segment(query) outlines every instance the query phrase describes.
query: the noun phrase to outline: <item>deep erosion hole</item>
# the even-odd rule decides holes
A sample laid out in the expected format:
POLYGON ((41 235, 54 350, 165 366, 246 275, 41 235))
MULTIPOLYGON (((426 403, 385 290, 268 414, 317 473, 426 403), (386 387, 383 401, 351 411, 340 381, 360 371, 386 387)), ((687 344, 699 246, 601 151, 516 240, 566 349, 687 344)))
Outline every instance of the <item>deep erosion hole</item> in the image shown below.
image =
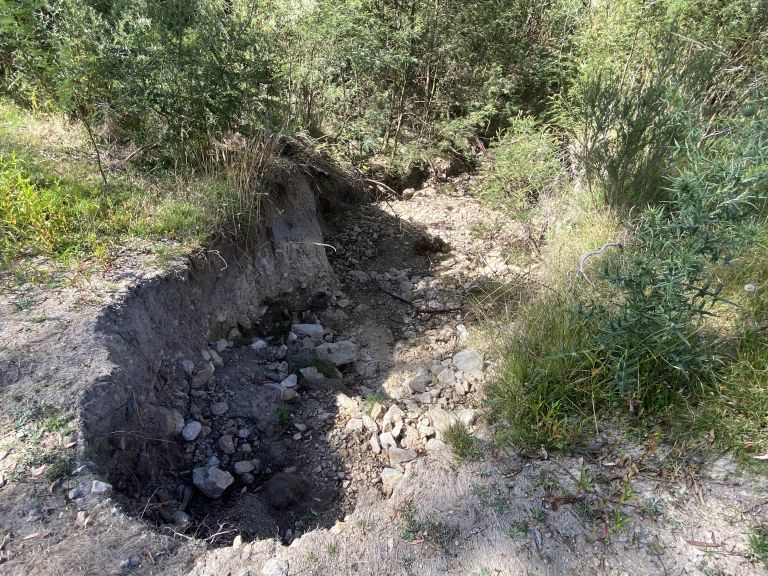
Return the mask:
POLYGON ((352 505, 343 493, 344 477, 334 455, 324 448, 324 428, 334 420, 333 399, 344 383, 336 369, 319 363, 302 339, 289 338, 290 325, 312 323, 314 311, 332 297, 335 280, 325 253, 318 204, 335 207, 354 198, 354 187, 326 171, 313 175, 304 169, 263 202, 258 241, 246 250, 238 246, 189 256, 183 266, 136 285, 121 303, 105 310, 97 323, 113 365, 110 376, 87 389, 80 402, 80 419, 85 441, 85 456, 114 487, 128 512, 158 526, 205 539, 220 533, 220 543, 230 542, 235 532, 248 539, 279 536, 285 541, 313 528, 332 526, 352 505), (296 377, 299 370, 310 367, 317 378, 296 377))

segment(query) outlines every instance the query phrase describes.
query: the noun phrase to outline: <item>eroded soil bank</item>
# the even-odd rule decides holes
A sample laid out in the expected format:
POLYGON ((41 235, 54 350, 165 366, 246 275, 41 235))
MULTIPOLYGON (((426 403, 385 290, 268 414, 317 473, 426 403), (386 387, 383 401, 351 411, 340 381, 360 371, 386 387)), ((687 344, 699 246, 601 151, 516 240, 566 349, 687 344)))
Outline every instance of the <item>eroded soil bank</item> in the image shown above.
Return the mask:
MULTIPOLYGON (((88 290, 42 295, 30 309, 2 315, 3 398, 34 389, 37 399, 64 409, 79 390, 83 428, 41 438, 62 450, 78 450, 83 470, 50 484, 35 467, 0 490, 4 539, 1 571, 11 574, 231 574, 235 575, 354 574, 761 574, 763 568, 746 557, 746 531, 767 517, 765 482, 747 477, 726 455, 690 455, 673 447, 634 443, 619 433, 603 432, 585 452, 566 458, 497 449, 482 418, 482 385, 493 377, 495 359, 478 333, 469 302, 478 289, 504 283, 523 286, 537 273, 513 260, 526 238, 517 225, 488 210, 467 194, 473 183, 467 175, 418 190, 409 198, 360 206, 320 236, 320 227, 304 222, 307 204, 296 203, 276 210, 280 223, 262 261, 203 254, 180 271, 141 278, 137 275, 94 279, 88 290), (457 462, 442 435, 452 422, 463 422, 479 441, 473 459, 457 462), (100 295, 103 301, 84 304, 86 295, 100 295), (61 321, 32 322, 40 314, 61 321)), ((8 472, 20 456, 13 449, 0 462, 8 472)), ((5 421, 9 436, 24 434, 25 427, 5 421)))

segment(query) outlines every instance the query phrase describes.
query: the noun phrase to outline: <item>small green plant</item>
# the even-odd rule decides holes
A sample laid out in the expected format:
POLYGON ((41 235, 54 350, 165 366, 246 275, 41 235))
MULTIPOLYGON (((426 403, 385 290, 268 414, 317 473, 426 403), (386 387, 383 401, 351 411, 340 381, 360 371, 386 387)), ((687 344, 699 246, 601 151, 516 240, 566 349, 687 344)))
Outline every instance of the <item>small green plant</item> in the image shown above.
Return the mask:
POLYGON ((410 501, 404 501, 397 509, 398 514, 403 521, 404 525, 404 529, 401 535, 402 539, 407 541, 424 540, 443 546, 447 545, 450 540, 456 532, 455 528, 451 527, 444 523, 433 521, 421 521, 417 519, 416 509, 410 501))
POLYGON ((747 534, 747 543, 749 555, 752 560, 762 562, 765 568, 768 568, 768 526, 761 525, 754 528, 747 534))
POLYGON ((511 523, 504 532, 511 538, 519 538, 523 537, 527 535, 529 531, 529 522, 521 520, 511 523))
POLYGON ((67 477, 71 474, 73 467, 73 458, 60 455, 56 456, 50 467, 46 470, 45 477, 48 482, 51 483, 59 479, 67 477))
POLYGON ((592 491, 594 488, 594 478, 591 472, 587 469, 585 467, 581 462, 579 470, 578 488, 583 491, 592 491))
POLYGON ((546 514, 543 508, 538 506, 534 506, 531 510, 531 518, 536 522, 541 523, 545 522, 546 518, 546 514))
POLYGON ((338 551, 337 544, 335 543, 329 543, 326 550, 328 555, 333 557, 334 556, 335 556, 338 551))
POLYGON ((364 532, 371 530, 373 526, 371 522, 367 520, 363 519, 357 519, 356 522, 356 526, 361 530, 364 532))
POLYGON ((548 493, 554 493, 560 488, 560 484, 552 473, 546 469, 539 472, 534 480, 534 485, 548 493))
POLYGON ((385 401, 385 397, 381 394, 376 392, 373 392, 364 398, 364 403, 366 408, 366 412, 370 413, 374 405, 383 403, 385 401))
POLYGON ((278 422, 282 427, 289 425, 291 420, 290 411, 289 407, 285 404, 281 404, 277 409, 276 416, 278 422))
POLYGON ((495 221, 490 223, 481 221, 474 222, 469 225, 469 232, 471 237, 478 239, 492 238, 499 234, 503 227, 503 224, 499 221, 495 221))
POLYGON ((615 507, 613 513, 612 531, 617 532, 624 532, 628 528, 630 519, 629 516, 622 513, 619 507, 615 507))
POLYGON ((472 491, 475 496, 479 499, 481 503, 486 504, 490 501, 490 489, 488 486, 481 484, 476 484, 472 486, 472 491))
POLYGON ((41 424, 42 429, 48 432, 55 432, 62 431, 65 427, 67 423, 57 416, 53 416, 44 419, 41 424))
POLYGON ((34 297, 29 295, 25 295, 20 297, 13 301, 13 304, 17 311, 24 311, 30 308, 34 305, 35 301, 34 297))
POLYGON ((651 519, 655 520, 661 517, 663 513, 662 503, 656 498, 650 498, 643 503, 640 507, 641 513, 651 519))
POLYGON ((491 162, 483 169, 482 174, 484 178, 481 193, 482 197, 491 205, 519 212, 532 205, 541 195, 555 187, 559 178, 562 168, 558 155, 558 146, 546 127, 537 124, 532 117, 521 117, 512 120, 508 128, 491 150, 491 162))
POLYGON ((488 506, 500 513, 506 512, 509 508, 509 501, 507 497, 502 494, 492 495, 491 487, 480 484, 476 484, 472 486, 472 492, 484 506, 488 506))
POLYGON ((455 457, 460 461, 472 460, 480 457, 480 452, 477 439, 472 435, 463 423, 457 422, 447 427, 443 433, 443 440, 450 446, 455 457))

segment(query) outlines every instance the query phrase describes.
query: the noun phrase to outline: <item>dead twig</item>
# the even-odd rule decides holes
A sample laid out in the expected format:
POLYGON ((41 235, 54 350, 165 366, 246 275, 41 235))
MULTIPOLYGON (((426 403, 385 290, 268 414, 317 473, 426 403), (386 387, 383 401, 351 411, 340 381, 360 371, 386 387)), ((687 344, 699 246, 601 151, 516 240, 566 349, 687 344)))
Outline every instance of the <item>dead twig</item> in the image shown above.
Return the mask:
POLYGON ((426 315, 437 314, 450 313, 458 311, 462 311, 462 307, 458 307, 436 310, 423 309, 409 300, 391 292, 382 287, 372 276, 369 272, 365 271, 370 280, 380 291, 394 299, 406 304, 413 308, 417 314, 428 314, 426 315))
POLYGON ((588 252, 580 257, 579 263, 579 267, 577 272, 577 276, 583 276, 590 283, 589 279, 587 276, 584 268, 589 258, 600 254, 610 248, 614 248, 623 249, 623 244, 619 242, 607 242, 601 247, 595 250, 588 252))

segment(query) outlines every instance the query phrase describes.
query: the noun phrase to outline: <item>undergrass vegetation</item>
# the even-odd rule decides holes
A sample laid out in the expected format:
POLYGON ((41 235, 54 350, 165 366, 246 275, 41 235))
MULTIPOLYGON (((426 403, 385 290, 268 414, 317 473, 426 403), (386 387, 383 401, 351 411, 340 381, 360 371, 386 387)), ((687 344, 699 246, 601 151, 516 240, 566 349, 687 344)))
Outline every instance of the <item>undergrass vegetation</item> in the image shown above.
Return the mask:
POLYGON ((171 257, 217 239, 229 239, 247 235, 248 219, 258 219, 258 192, 253 192, 252 182, 241 173, 250 167, 258 174, 265 175, 253 158, 263 153, 270 143, 240 153, 224 170, 211 170, 211 176, 190 171, 144 173, 123 164, 107 151, 101 152, 109 182, 104 183, 82 124, 66 120, 63 116, 26 111, 6 100, 0 100, 0 264, 6 283, 55 283, 63 275, 76 279, 89 266, 106 264, 122 249, 131 245, 154 253, 160 266, 171 257))
MULTIPOLYGON (((569 230, 569 266, 549 265, 546 289, 515 313, 515 333, 503 355, 499 378, 489 388, 489 401, 499 424, 499 437, 523 446, 562 449, 580 441, 586 432, 599 433, 602 421, 629 416, 628 427, 660 427, 666 432, 708 435, 723 449, 733 449, 744 458, 765 453, 767 427, 765 398, 768 394, 765 287, 768 276, 765 253, 766 142, 763 118, 750 113, 725 119, 706 140, 697 129, 678 147, 681 155, 675 175, 666 179, 665 203, 650 204, 621 231, 593 235, 591 226, 569 230), (595 240, 572 240, 582 234, 595 240)), ((560 232, 556 232, 542 260, 551 259, 560 232)))
POLYGON ((760 562, 768 569, 768 526, 758 526, 751 531, 747 536, 748 554, 755 561, 760 562))
POLYGON ((478 439, 474 437, 463 423, 457 422, 447 427, 443 433, 443 439, 450 447, 457 460, 464 461, 476 459, 482 456, 478 439))

